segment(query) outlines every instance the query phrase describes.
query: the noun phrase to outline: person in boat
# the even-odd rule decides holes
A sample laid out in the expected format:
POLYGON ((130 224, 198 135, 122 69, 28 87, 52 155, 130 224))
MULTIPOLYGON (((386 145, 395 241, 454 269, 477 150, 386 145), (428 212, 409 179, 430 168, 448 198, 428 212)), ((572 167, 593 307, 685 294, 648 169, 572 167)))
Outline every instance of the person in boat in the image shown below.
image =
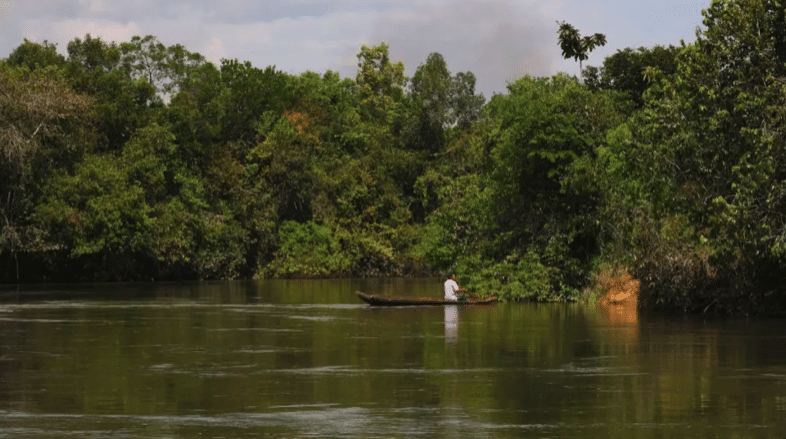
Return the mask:
POLYGON ((460 287, 456 280, 456 276, 455 273, 450 273, 447 279, 444 284, 444 299, 452 301, 463 301, 467 300, 466 298, 465 289, 460 287))

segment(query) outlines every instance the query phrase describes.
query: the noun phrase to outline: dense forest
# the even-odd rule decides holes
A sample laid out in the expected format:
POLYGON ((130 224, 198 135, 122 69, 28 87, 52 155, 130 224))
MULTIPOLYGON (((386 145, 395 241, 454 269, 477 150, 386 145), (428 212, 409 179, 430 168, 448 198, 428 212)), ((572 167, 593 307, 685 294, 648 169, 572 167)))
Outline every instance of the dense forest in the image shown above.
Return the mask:
MULTIPOLYGON (((390 61, 387 44, 360 47, 356 78, 344 78, 332 71, 294 75, 236 60, 224 60, 217 66, 179 45, 165 46, 152 35, 117 44, 87 35, 67 43, 67 57, 59 54, 54 44, 25 41, 0 63, 0 282, 426 275, 453 269, 467 287, 510 299, 575 300, 588 295, 599 271, 628 271, 642 281, 638 304, 645 308, 705 312, 774 314, 784 312, 786 293, 781 277, 786 271, 786 8, 774 0, 715 0, 704 12, 704 26, 689 45, 618 50, 598 67, 586 66, 581 76, 522 77, 488 100, 476 91, 472 72, 452 73, 440 53, 432 53, 408 79, 402 63, 390 61)), ((563 43, 563 56, 586 60, 586 53, 571 53, 563 43)), ((596 34, 590 44, 606 44, 604 35, 596 34)))

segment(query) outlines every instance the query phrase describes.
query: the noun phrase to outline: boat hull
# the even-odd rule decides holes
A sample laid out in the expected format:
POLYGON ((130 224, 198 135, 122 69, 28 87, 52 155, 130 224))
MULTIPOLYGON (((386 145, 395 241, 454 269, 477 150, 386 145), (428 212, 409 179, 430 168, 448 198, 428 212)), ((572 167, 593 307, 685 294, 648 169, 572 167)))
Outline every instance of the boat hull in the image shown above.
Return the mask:
POLYGON ((357 297, 372 306, 413 306, 430 305, 434 306, 449 305, 486 305, 494 303, 498 300, 495 297, 483 298, 471 298, 465 301, 452 301, 437 297, 396 296, 369 295, 360 291, 356 291, 357 297))

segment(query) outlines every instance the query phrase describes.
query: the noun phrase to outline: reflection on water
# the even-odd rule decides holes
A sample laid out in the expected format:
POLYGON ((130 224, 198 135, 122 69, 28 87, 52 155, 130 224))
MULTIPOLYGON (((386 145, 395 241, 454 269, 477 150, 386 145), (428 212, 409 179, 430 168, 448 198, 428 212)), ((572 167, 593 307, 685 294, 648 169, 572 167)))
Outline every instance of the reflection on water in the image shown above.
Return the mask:
POLYGON ((477 307, 428 307, 372 308, 355 299, 355 289, 375 294, 440 295, 440 279, 228 282, 181 284, 123 284, 20 287, 19 298, 0 292, 0 437, 29 438, 78 437, 101 438, 430 437, 702 438, 706 437, 779 438, 786 425, 786 326, 783 321, 649 316, 603 305, 511 304, 477 307))
POLYGON ((457 305, 446 305, 444 308, 444 316, 445 338, 446 343, 455 344, 458 340, 459 310, 457 305))

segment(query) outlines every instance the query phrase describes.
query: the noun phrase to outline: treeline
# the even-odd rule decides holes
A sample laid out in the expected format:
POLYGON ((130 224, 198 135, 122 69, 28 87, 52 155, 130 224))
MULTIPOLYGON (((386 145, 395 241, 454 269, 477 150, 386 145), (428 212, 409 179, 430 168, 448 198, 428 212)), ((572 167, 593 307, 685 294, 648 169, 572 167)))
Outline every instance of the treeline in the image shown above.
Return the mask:
POLYGON ((166 47, 152 35, 118 44, 89 36, 68 42, 67 57, 59 55, 54 44, 25 41, 0 64, 0 215, 0 267, 3 281, 199 279, 264 277, 369 276, 433 273, 434 268, 422 257, 421 242, 432 206, 423 204, 419 180, 443 155, 449 142, 481 119, 484 97, 476 93, 473 73, 450 74, 442 55, 432 54, 409 81, 404 75, 404 64, 390 62, 386 45, 360 48, 357 78, 343 79, 333 72, 289 75, 270 67, 261 69, 237 60, 223 60, 219 67, 178 45, 166 47))
POLYGON ((582 72, 582 80, 562 74, 547 78, 521 77, 487 102, 476 90, 472 72, 451 73, 443 56, 433 53, 406 79, 403 64, 390 61, 387 46, 361 47, 354 80, 331 72, 294 75, 229 59, 216 66, 179 45, 166 47, 151 35, 118 44, 87 36, 68 43, 66 58, 51 44, 25 41, 0 65, 0 275, 5 282, 52 280, 120 280, 419 275, 454 269, 469 288, 512 298, 571 301, 585 296, 600 270, 628 270, 641 280, 640 306, 693 312, 782 313, 786 295, 780 279, 786 267, 786 13, 778 2, 767 0, 715 0, 704 13, 704 27, 693 44, 622 50, 582 72))

